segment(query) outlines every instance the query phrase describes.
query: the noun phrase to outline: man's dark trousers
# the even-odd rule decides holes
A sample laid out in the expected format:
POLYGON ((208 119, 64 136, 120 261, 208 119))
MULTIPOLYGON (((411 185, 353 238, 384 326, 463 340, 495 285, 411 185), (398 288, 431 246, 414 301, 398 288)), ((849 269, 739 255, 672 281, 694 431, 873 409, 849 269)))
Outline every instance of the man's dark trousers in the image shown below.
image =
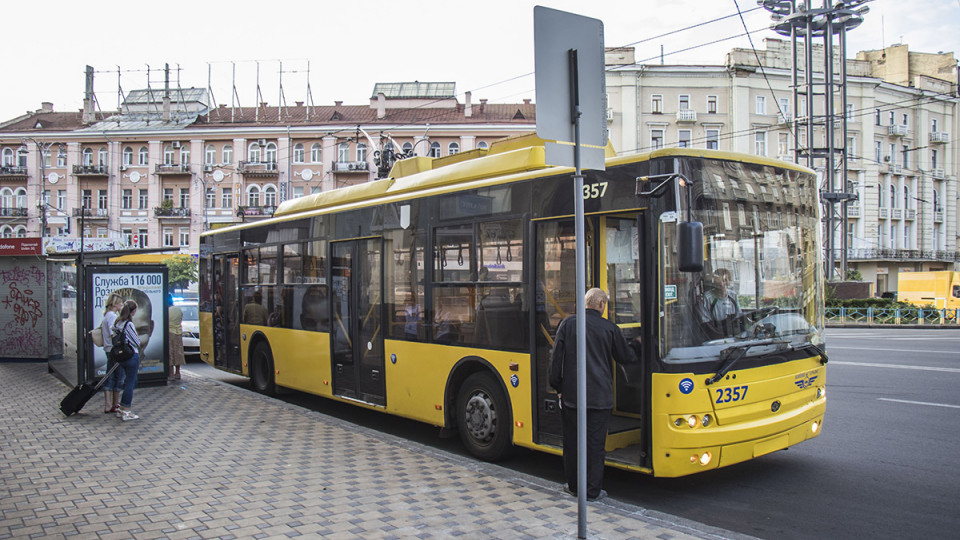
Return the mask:
MULTIPOLYGON (((587 468, 587 498, 597 498, 601 492, 604 474, 605 448, 608 421, 612 413, 612 409, 593 409, 587 408, 587 436, 586 440, 587 456, 586 462, 587 468)), ((570 490, 576 493, 578 488, 576 483, 577 477, 577 408, 564 407, 562 411, 563 433, 563 455, 564 469, 570 490)))

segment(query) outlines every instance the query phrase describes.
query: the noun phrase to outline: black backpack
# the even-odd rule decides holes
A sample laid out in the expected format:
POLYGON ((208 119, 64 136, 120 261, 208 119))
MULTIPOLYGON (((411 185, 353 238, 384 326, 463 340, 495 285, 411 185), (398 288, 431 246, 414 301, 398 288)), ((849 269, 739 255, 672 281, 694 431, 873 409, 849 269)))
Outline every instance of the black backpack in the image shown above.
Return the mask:
POLYGON ((110 352, 110 359, 116 362, 124 362, 132 357, 134 353, 134 350, 132 346, 126 338, 125 331, 126 325, 130 323, 127 321, 122 329, 121 329, 112 336, 111 340, 112 348, 110 352))

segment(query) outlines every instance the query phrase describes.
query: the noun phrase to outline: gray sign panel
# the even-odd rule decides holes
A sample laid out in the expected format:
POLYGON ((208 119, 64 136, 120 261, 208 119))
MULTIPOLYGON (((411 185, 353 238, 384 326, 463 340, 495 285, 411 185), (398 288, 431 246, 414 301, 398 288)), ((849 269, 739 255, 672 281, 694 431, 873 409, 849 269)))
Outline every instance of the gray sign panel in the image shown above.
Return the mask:
MULTIPOLYGON (((572 116, 572 99, 569 50, 576 50, 578 61, 579 102, 581 113, 581 145, 606 147, 607 139, 603 23, 599 20, 536 5, 534 12, 537 124, 537 135, 544 139, 565 142, 574 142, 574 128, 572 116)), ((573 150, 554 152, 557 156, 569 155, 572 160, 573 150)), ((573 165, 572 161, 568 163, 551 163, 558 165, 573 165)), ((584 152, 584 158, 589 154, 596 155, 598 152, 584 152)))

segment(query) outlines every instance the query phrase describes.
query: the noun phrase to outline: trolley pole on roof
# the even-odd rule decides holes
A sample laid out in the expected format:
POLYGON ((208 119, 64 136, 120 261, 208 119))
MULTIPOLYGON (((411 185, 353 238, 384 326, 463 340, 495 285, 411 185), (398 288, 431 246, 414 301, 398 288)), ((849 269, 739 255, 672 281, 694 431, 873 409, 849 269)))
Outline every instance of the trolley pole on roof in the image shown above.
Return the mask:
POLYGON ((602 171, 605 166, 605 147, 607 142, 603 34, 602 21, 539 6, 534 9, 537 94, 537 134, 545 140, 545 160, 548 165, 574 166, 574 189, 576 249, 576 280, 577 380, 577 464, 578 538, 587 538, 586 506, 587 478, 586 411, 586 321, 584 297, 586 289, 585 239, 583 184, 582 166, 602 171), (582 141, 582 127, 586 125, 586 142, 582 141))

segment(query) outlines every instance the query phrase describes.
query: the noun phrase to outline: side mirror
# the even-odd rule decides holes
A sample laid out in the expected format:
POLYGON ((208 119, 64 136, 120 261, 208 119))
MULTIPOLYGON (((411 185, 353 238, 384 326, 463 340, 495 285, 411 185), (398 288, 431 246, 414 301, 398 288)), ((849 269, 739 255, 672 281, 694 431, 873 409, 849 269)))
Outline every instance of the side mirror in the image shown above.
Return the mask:
POLYGON ((701 222, 680 222, 678 225, 678 264, 680 272, 701 272, 703 269, 703 226, 701 222))

